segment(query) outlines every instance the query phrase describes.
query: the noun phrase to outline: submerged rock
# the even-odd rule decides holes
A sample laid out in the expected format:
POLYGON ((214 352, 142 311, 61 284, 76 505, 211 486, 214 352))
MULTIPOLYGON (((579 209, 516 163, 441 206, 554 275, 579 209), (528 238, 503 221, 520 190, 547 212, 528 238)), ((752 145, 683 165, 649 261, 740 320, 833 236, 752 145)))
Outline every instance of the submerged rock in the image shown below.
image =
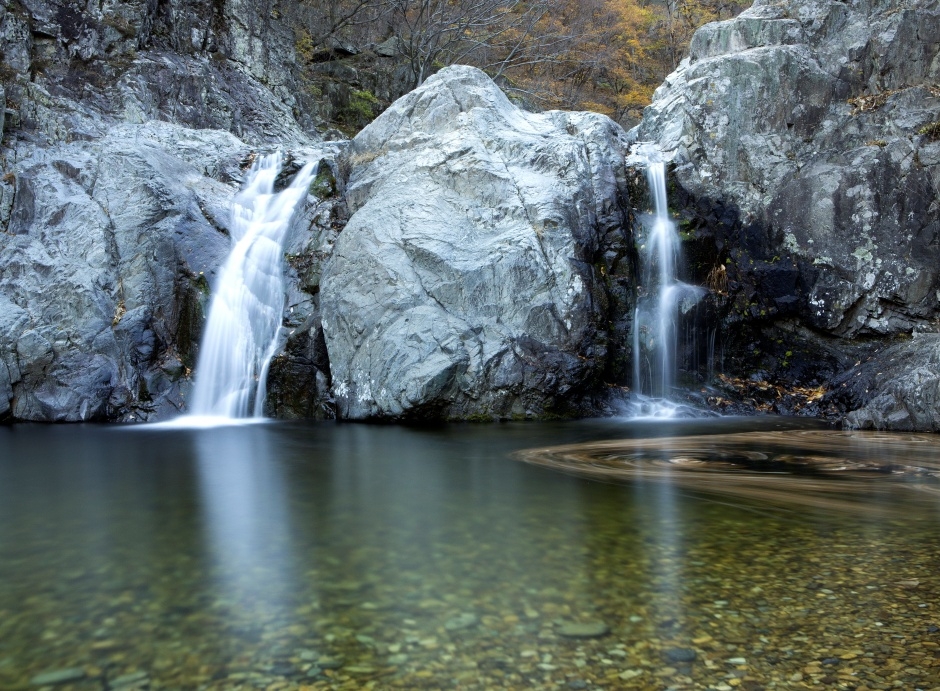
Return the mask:
POLYGON ((53 670, 41 673, 35 676, 30 680, 30 684, 34 686, 51 686, 64 684, 78 681, 83 679, 87 676, 83 668, 65 668, 63 669, 53 670))
POLYGON ((338 414, 344 418, 490 418, 529 417, 578 411, 607 363, 607 295, 598 266, 607 251, 622 249, 625 221, 624 142, 622 129, 606 117, 589 113, 525 113, 516 108, 483 72, 469 67, 449 67, 397 102, 353 140, 347 198, 351 216, 321 277, 323 331, 329 355, 338 414))
MULTIPOLYGON (((659 89, 632 139, 655 141, 672 159, 677 188, 674 200, 699 249, 699 281, 711 272, 721 272, 724 337, 741 376, 767 369, 783 380, 797 377, 812 385, 856 362, 858 353, 916 329, 936 331, 934 320, 940 312, 940 141, 940 90, 940 9, 930 4, 820 2, 816 0, 759 1, 735 19, 704 26, 693 39, 689 56, 659 89)), ((863 406, 885 399, 887 380, 856 402, 863 406)), ((866 420, 890 427, 901 418, 885 411, 866 420)), ((890 397, 907 396, 894 386, 890 397)))
POLYGON ((606 623, 599 621, 591 621, 587 622, 567 622, 562 624, 558 630, 559 635, 569 638, 597 638, 605 636, 610 632, 610 628, 606 623))
POLYGON ((668 648, 663 651, 663 655, 670 663, 690 663, 696 660, 697 654, 695 650, 688 648, 668 648))

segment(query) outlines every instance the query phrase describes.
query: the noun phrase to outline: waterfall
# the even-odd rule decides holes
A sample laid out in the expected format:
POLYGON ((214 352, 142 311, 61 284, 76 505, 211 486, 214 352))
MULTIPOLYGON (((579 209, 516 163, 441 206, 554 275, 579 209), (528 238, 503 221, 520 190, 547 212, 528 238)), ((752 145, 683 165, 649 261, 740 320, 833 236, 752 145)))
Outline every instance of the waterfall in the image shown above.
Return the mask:
POLYGON ((644 412, 656 415, 669 415, 675 410, 675 404, 669 403, 674 391, 677 366, 677 326, 680 306, 695 304, 704 291, 700 288, 681 282, 678 276, 681 247, 676 225, 669 216, 666 185, 666 166, 659 152, 647 146, 640 146, 634 152, 631 161, 645 166, 650 194, 653 201, 653 213, 642 220, 646 232, 640 247, 641 267, 641 289, 635 312, 633 339, 633 391, 644 412))
POLYGON ((665 164, 661 161, 649 161, 647 169, 648 184, 654 200, 654 215, 651 229, 647 238, 644 266, 646 273, 646 286, 655 295, 652 313, 653 335, 658 375, 652 378, 652 396, 659 398, 668 398, 674 383, 676 340, 677 257, 679 252, 679 237, 675 225, 669 216, 667 200, 665 164))
POLYGON ((201 344, 196 370, 196 381, 190 412, 193 416, 231 419, 262 416, 268 366, 278 346, 285 298, 285 283, 283 273, 283 249, 291 218, 298 203, 306 197, 316 166, 312 162, 301 168, 288 188, 275 194, 275 181, 282 166, 282 155, 278 153, 258 158, 252 166, 243 189, 233 198, 230 227, 233 247, 223 267, 210 306, 207 327, 201 344))

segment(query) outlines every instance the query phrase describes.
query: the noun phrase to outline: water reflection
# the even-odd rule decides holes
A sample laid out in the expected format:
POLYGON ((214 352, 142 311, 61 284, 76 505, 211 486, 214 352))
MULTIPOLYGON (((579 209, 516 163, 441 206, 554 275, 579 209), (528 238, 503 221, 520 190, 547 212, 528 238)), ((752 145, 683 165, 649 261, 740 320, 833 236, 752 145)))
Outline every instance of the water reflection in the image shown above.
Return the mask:
POLYGON ((202 524, 207 553, 213 555, 214 565, 213 572, 219 599, 239 608, 242 612, 263 615, 283 609, 293 587, 294 569, 290 506, 283 466, 275 456, 271 428, 262 426, 199 431, 194 435, 202 524))
MULTIPOLYGON (((634 491, 646 491, 651 495, 656 519, 656 529, 652 532, 657 538, 657 549, 651 560, 650 576, 657 594, 657 618, 666 621, 673 621, 680 626, 683 622, 682 604, 683 562, 683 519, 681 505, 677 495, 681 486, 675 481, 673 468, 666 468, 658 483, 640 482, 634 491)), ((671 439, 665 438, 664 445, 668 448, 671 439)))
POLYGON ((797 673, 810 688, 832 686, 840 674, 870 688, 933 688, 940 685, 940 658, 931 657, 940 627, 940 572, 932 443, 916 439, 799 435, 707 435, 740 425, 725 422, 631 425, 609 421, 566 425, 455 426, 430 429, 344 425, 275 424, 220 430, 144 430, 131 433, 99 428, 0 428, 0 688, 29 689, 31 678, 49 670, 80 668, 87 675, 81 689, 115 688, 121 676, 143 673, 153 689, 393 689, 720 688, 739 678, 741 688, 794 688, 797 673), (512 452, 538 445, 549 458, 591 468, 602 481, 611 470, 632 472, 627 482, 593 482, 511 459, 512 452), (824 509, 806 511, 803 504, 763 502, 763 492, 786 492, 814 496, 824 509), (570 638, 563 627, 571 622, 601 622, 609 632, 597 638, 570 638), (830 511, 830 500, 882 508, 880 516, 830 511), (631 434, 637 439, 609 444, 590 440, 631 434), (929 506, 935 520, 916 520, 921 505, 929 506), (701 492, 726 483, 739 493, 701 492))

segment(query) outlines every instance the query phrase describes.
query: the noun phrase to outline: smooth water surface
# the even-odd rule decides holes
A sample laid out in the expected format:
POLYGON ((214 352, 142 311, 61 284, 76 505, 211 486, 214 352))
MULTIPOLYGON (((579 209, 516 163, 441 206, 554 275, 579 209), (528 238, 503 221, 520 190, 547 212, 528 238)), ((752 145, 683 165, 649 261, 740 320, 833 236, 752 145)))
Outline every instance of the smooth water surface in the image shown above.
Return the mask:
MULTIPOLYGON (((591 689, 934 689, 940 685, 940 505, 931 501, 934 477, 905 479, 928 492, 879 491, 874 477, 871 500, 891 511, 846 510, 843 506, 766 504, 758 497, 707 492, 662 472, 604 483, 525 463, 514 453, 536 447, 665 434, 705 435, 781 426, 783 421, 708 420, 662 423, 587 422, 556 424, 462 425, 428 429, 355 425, 274 423, 221 429, 177 430, 83 426, 20 426, 0 429, 0 689, 25 689, 56 683, 60 689, 591 689)), ((789 472, 771 463, 767 473, 789 472)))

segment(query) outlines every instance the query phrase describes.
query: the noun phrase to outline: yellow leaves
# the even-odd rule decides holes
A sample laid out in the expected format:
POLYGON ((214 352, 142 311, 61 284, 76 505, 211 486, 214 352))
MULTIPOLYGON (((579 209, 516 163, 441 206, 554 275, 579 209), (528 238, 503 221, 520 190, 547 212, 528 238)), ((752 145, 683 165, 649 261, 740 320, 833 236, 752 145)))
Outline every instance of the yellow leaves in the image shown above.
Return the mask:
POLYGON ((590 109, 607 114, 626 125, 632 125, 659 85, 685 53, 693 30, 706 21, 730 18, 751 0, 666 0, 657 3, 646 0, 403 0, 394 4, 381 0, 300 0, 322 10, 315 25, 296 33, 295 46, 300 62, 309 63, 326 35, 349 37, 356 44, 384 41, 390 31, 404 42, 403 56, 410 61, 418 84, 437 67, 456 62, 478 66, 500 80, 511 96, 538 108, 590 109))
MULTIPOLYGON (((798 411, 810 404, 815 403, 823 399, 827 391, 826 386, 812 387, 784 386, 764 381, 730 377, 720 373, 717 378, 728 390, 733 390, 738 397, 750 401, 758 410, 775 411, 775 403, 785 400, 787 410, 798 411)), ((719 407, 725 407, 719 403, 719 407)))
POLYGON ((849 105, 853 106, 852 115, 873 111, 883 106, 891 96, 899 92, 896 90, 889 90, 877 94, 869 95, 862 95, 848 100, 849 105))
MULTIPOLYGON (((685 52, 693 31, 704 22, 736 15, 745 5, 719 3, 715 0, 671 0, 666 3, 642 3, 635 0, 555 0, 541 17, 528 38, 526 57, 517 67, 508 67, 502 71, 527 99, 547 108, 586 109, 604 113, 625 124, 636 119, 651 99, 652 93, 685 52)), ((528 8, 546 0, 528 0, 528 8)))
POLYGON ((596 112, 606 115, 612 118, 616 116, 616 109, 609 104, 595 102, 589 100, 583 101, 578 104, 579 109, 581 109, 596 112))

